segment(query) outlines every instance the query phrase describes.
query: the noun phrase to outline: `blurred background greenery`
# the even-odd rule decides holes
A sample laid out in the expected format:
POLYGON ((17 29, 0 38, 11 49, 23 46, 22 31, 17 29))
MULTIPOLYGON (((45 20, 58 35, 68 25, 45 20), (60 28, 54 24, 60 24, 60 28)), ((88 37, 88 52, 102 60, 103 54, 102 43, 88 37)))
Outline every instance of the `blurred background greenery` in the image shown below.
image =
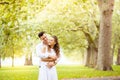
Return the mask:
MULTIPOLYGON (((7 58, 12 58, 12 66, 14 66, 14 59, 17 57, 25 56, 25 64, 31 65, 32 63, 32 57, 35 53, 35 46, 40 42, 38 36, 37 38, 37 34, 41 31, 44 31, 52 35, 54 35, 58 36, 61 48, 62 48, 64 54, 67 58, 67 59, 85 64, 87 49, 89 46, 93 46, 95 42, 98 37, 99 32, 97 28, 99 25, 99 21, 100 15, 98 7, 98 4, 96 0, 0 0, 0 66, 1 64, 1 59, 3 60, 7 58)), ((111 47, 113 51, 114 55, 114 60, 113 58, 114 64, 117 60, 118 49, 119 51, 120 49, 120 2, 119 0, 115 0, 115 4, 112 23, 113 23, 112 36, 112 43, 111 47)))
MULTIPOLYGON (((112 43, 111 47, 112 51, 112 64, 117 64, 117 66, 112 66, 114 71, 99 71, 92 69, 96 67, 96 49, 98 49, 98 42, 100 13, 99 10, 97 0, 0 0, 0 67, 3 66, 0 69, 0 80, 33 80, 37 79, 38 75, 38 67, 36 66, 12 67, 14 68, 8 67, 9 66, 15 66, 14 61, 16 61, 16 64, 19 64, 19 60, 17 63, 17 58, 23 57, 22 58, 21 62, 26 65, 34 65, 33 60, 36 56, 35 49, 36 45, 41 42, 40 41, 37 35, 40 31, 44 31, 52 35, 54 35, 58 36, 61 48, 62 48, 64 58, 63 63, 66 60, 72 64, 78 63, 76 64, 79 64, 74 66, 72 65, 58 65, 57 67, 59 79, 66 78, 70 78, 91 77, 116 76, 120 76, 120 60, 119 62, 120 56, 117 54, 120 54, 120 0, 115 0, 115 2, 112 23, 112 43), (93 68, 91 68, 80 66, 80 64, 88 66, 93 68), (5 63, 9 64, 6 68, 4 65, 5 63), (7 58, 9 60, 5 62, 4 62, 7 58)), ((35 59, 34 62, 36 62, 35 59)))

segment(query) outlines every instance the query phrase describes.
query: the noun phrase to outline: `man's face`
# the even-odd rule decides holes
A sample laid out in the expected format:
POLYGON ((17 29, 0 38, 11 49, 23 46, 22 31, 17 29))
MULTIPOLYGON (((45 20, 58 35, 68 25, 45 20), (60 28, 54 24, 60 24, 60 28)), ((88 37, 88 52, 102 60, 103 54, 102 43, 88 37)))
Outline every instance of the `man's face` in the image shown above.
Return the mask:
POLYGON ((42 35, 40 39, 43 40, 44 43, 47 43, 47 35, 45 34, 43 34, 43 37, 42 35))
POLYGON ((40 37, 41 40, 45 40, 46 38, 46 34, 42 34, 44 35, 40 37))

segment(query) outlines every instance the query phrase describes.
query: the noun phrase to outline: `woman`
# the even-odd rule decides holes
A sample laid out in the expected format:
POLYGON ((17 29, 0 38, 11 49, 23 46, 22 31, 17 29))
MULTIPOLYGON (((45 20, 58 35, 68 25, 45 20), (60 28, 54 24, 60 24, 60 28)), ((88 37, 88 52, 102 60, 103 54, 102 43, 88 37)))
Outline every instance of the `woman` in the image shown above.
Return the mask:
POLYGON ((59 39, 55 36, 51 36, 53 37, 49 37, 48 40, 48 46, 44 47, 42 50, 43 54, 47 55, 46 54, 49 56, 46 58, 42 58, 41 61, 42 59, 41 64, 40 72, 39 79, 37 80, 58 80, 56 69, 56 67, 55 66, 58 61, 59 61, 60 57, 60 50, 58 40, 59 39))

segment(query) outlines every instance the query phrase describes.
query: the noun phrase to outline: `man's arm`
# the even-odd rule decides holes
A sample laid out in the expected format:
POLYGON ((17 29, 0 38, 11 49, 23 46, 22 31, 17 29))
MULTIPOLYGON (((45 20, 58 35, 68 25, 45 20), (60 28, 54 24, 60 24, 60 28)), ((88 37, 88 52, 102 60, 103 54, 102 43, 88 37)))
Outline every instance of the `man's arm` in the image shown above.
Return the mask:
POLYGON ((43 58, 40 60, 47 62, 55 62, 53 61, 57 60, 57 56, 48 56, 48 58, 43 58))
POLYGON ((49 62, 53 62, 58 58, 55 56, 49 56, 46 52, 46 46, 40 46, 40 45, 36 47, 36 52, 38 56, 39 57, 40 57, 42 61, 49 62))
POLYGON ((41 60, 45 62, 54 62, 56 60, 47 58, 42 58, 41 60))

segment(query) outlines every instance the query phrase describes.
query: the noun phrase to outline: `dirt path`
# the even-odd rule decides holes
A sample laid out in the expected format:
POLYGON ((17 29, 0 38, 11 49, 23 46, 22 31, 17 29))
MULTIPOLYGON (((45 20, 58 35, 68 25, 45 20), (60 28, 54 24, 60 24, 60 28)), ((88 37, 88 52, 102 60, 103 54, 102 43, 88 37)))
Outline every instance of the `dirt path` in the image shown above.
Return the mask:
POLYGON ((116 77, 109 77, 97 78, 80 78, 68 79, 61 79, 64 80, 120 80, 120 76, 116 77))

